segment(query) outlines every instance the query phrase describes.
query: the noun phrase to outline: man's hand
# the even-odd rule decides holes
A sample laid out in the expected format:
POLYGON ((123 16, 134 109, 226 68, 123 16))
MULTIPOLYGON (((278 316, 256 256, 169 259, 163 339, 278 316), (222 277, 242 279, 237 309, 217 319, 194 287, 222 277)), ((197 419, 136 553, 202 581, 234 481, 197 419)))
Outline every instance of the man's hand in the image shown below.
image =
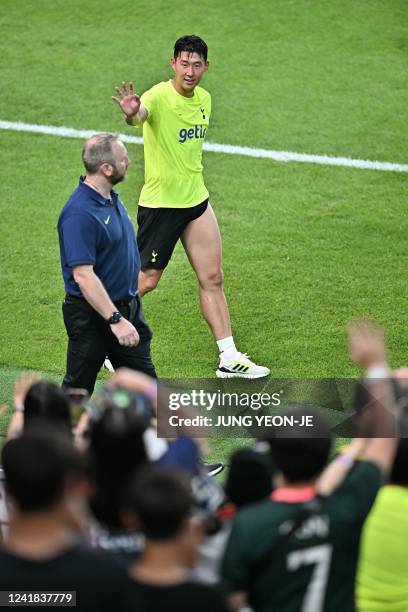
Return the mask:
POLYGON ((365 320, 355 321, 350 322, 347 328, 348 334, 348 341, 349 353, 352 360, 363 368, 367 369, 370 367, 378 365, 385 365, 387 362, 387 358, 385 345, 384 332, 383 328, 378 327, 369 321, 365 320))
POLYGON ((114 87, 119 97, 112 96, 112 100, 119 105, 122 111, 126 116, 128 118, 132 117, 137 114, 140 108, 140 98, 134 91, 134 87, 133 82, 129 82, 129 92, 124 80, 122 83, 122 89, 116 86, 114 87))
POLYGON ((118 341, 121 345, 130 347, 135 346, 139 343, 140 339, 139 335, 135 327, 126 319, 122 317, 119 322, 110 326, 111 331, 116 337, 118 341))

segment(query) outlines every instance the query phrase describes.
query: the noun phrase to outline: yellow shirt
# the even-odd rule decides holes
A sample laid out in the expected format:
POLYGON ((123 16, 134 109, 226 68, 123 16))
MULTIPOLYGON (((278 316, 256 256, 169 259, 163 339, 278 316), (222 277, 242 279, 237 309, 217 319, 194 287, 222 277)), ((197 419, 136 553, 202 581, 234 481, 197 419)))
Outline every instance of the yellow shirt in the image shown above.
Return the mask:
POLYGON ((362 534, 357 580, 357 611, 362 612, 408 612, 408 555, 407 551, 408 533, 408 488, 395 485, 383 486, 379 492, 374 505, 366 521, 362 534))
POLYGON ((189 98, 181 95, 174 89, 172 82, 160 82, 141 96, 141 103, 148 111, 148 117, 143 126, 145 169, 145 183, 140 194, 139 205, 154 208, 162 207, 181 208, 192 207, 204 201, 209 195, 202 176, 202 146, 207 132, 211 110, 211 95, 198 85, 195 89, 193 96, 189 98))

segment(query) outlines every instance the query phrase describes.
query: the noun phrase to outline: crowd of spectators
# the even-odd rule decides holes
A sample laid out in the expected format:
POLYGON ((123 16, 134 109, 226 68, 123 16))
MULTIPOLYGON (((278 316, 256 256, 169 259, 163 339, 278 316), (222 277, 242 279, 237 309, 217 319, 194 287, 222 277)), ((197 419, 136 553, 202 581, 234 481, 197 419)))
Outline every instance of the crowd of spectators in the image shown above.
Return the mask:
POLYGON ((336 447, 329 427, 319 412, 296 406, 288 410, 299 423, 305 414, 314 416, 313 437, 307 436, 298 428, 275 427, 267 440, 252 441, 232 455, 224 481, 209 475, 202 461, 205 442, 187 435, 165 440, 157 436, 156 425, 161 407, 161 383, 131 370, 118 370, 90 401, 77 390, 68 391, 35 375, 26 375, 15 382, 14 408, 0 460, 0 592, 35 594, 74 592, 77 609, 89 611, 180 612, 296 612, 408 611, 408 563, 404 544, 408 531, 408 392, 405 386, 406 370, 391 371, 388 366, 383 333, 366 321, 349 326, 349 351, 352 359, 364 369, 353 409, 358 436, 342 447, 336 447))

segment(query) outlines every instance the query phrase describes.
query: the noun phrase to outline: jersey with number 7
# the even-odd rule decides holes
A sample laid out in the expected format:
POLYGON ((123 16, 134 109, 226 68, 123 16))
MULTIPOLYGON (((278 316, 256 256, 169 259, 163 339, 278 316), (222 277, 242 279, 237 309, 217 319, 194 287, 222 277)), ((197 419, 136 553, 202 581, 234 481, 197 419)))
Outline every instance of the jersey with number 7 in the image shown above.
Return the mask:
POLYGON ((320 512, 306 519, 283 546, 277 548, 267 565, 254 574, 252 569, 258 560, 281 538, 289 531, 299 512, 299 503, 276 501, 272 498, 252 505, 241 511, 235 520, 227 545, 222 567, 222 576, 229 592, 245 591, 255 612, 354 612, 355 579, 361 531, 365 519, 373 503, 382 480, 380 470, 373 463, 361 462, 355 466, 340 488, 322 501, 320 512))

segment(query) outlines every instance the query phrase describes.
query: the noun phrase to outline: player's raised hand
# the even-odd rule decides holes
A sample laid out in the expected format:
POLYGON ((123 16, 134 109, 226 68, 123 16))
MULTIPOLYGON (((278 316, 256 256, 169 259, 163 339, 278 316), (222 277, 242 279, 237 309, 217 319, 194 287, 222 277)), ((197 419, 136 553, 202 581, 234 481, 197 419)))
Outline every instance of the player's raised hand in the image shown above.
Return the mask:
POLYGON ((134 87, 133 82, 129 82, 128 87, 123 80, 121 89, 115 85, 115 89, 117 93, 117 97, 112 96, 112 100, 117 104, 118 104, 122 111, 127 117, 131 117, 135 115, 139 110, 140 106, 140 98, 134 91, 134 87))

